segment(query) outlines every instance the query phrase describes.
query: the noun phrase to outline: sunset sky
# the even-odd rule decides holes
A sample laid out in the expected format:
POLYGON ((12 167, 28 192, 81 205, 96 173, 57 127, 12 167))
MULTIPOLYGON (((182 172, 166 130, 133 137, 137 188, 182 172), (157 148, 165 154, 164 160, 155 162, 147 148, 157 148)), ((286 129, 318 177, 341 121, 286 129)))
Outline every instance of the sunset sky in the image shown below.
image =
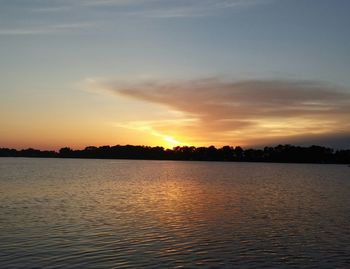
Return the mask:
POLYGON ((178 145, 210 146, 239 145, 246 147, 290 143, 304 145, 318 144, 339 148, 350 148, 350 1, 345 0, 51 0, 0 0, 0 147, 55 149, 65 146, 80 148, 90 145, 104 145, 127 144, 172 147, 178 145))

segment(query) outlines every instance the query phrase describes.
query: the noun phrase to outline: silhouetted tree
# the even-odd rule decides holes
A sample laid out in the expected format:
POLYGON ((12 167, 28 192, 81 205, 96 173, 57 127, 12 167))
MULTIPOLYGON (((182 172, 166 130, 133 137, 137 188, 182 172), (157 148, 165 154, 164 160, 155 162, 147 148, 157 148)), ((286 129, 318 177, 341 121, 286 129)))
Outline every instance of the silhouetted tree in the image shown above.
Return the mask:
POLYGON ((335 151, 329 148, 318 146, 303 147, 290 145, 279 145, 275 147, 265 147, 263 150, 259 149, 244 149, 238 146, 235 147, 227 146, 218 149, 213 146, 207 147, 198 147, 180 146, 165 150, 163 147, 155 147, 127 145, 123 146, 119 145, 113 146, 100 146, 102 147, 89 146, 82 150, 74 150, 68 147, 61 148, 58 153, 53 151, 42 151, 30 148, 18 151, 16 149, 0 148, 0 157, 44 157, 75 158, 90 158, 113 159, 139 159, 162 160, 186 160, 209 161, 219 161, 274 162, 322 163, 336 163, 343 164, 350 163, 350 150, 339 150, 335 151))

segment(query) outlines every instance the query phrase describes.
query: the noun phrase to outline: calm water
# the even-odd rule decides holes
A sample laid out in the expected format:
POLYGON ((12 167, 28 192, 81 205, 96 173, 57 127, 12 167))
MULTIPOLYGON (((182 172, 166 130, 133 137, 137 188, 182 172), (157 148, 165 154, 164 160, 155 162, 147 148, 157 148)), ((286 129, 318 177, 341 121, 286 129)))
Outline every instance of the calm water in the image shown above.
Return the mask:
POLYGON ((198 268, 350 268, 350 168, 346 166, 329 165, 185 162, 110 160, 83 160, 0 158, 0 268, 198 268))

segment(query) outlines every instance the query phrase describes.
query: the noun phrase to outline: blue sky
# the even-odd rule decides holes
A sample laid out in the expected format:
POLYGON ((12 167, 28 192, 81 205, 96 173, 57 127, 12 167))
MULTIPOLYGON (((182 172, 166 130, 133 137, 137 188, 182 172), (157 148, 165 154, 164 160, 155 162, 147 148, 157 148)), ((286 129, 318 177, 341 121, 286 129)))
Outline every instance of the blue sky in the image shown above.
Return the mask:
MULTIPOLYGON (((159 84, 171 81, 171 85, 182 85, 194 80, 213 79, 233 82, 242 81, 310 81, 316 84, 327 85, 327 90, 335 89, 349 93, 350 39, 349 20, 350 2, 344 0, 145 0, 0 0, 0 88, 1 122, 6 129, 7 136, 1 142, 6 145, 20 146, 57 147, 67 142, 75 146, 82 146, 78 143, 136 143, 153 144, 158 141, 151 136, 171 137, 175 140, 189 141, 195 144, 216 144, 231 143, 256 144, 252 135, 250 142, 234 137, 218 142, 217 136, 207 139, 180 134, 171 131, 162 133, 153 125, 147 127, 149 139, 138 139, 140 130, 127 129, 125 122, 147 122, 151 120, 202 119, 167 103, 158 105, 151 101, 133 97, 128 98, 115 94, 119 89, 113 89, 113 94, 106 94, 99 90, 106 85, 122 85, 138 82, 138 86, 150 80, 159 84), (96 139, 78 135, 91 129, 109 130, 110 135, 95 134, 96 139), (45 142, 40 144, 43 126, 51 123, 54 127, 52 133, 48 132, 44 138, 45 142), (67 140, 59 140, 59 134, 66 130, 74 135, 67 140), (32 138, 28 143, 20 135, 28 131, 32 138), (125 139, 134 131, 136 142, 125 139), (26 124, 30 120, 34 122, 31 126, 26 124), (133 106, 133 113, 127 110, 133 106)), ((312 136, 320 131, 302 130, 298 136, 312 136)), ((348 133, 347 125, 335 135, 348 133)), ((335 115, 344 120, 344 115, 335 115)), ((174 128, 172 123, 168 129, 174 128)))

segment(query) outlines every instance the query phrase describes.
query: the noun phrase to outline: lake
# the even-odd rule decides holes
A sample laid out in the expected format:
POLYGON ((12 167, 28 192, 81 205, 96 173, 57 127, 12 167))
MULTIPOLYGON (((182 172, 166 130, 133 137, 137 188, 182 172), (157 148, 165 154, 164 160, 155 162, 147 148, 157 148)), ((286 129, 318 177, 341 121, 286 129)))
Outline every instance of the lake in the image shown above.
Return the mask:
POLYGON ((350 268, 350 168, 343 165, 245 163, 113 160, 48 159, 0 158, 0 268, 183 268, 350 268))

